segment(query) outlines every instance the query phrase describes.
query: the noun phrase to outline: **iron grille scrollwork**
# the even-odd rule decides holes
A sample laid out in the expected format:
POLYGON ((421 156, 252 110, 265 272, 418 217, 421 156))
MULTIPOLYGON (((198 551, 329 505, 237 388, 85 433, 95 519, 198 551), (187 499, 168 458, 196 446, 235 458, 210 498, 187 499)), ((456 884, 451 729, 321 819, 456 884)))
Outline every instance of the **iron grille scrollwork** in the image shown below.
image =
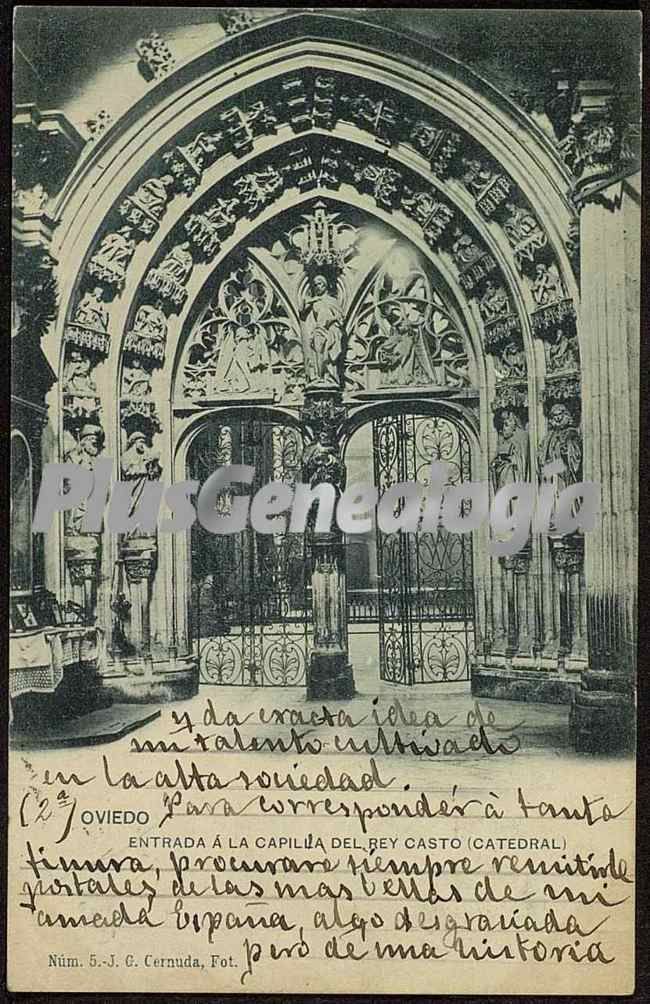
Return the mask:
MULTIPOLYGON (((192 624, 202 683, 220 685, 300 686, 305 682, 306 664, 310 648, 310 618, 305 542, 302 534, 258 534, 249 527, 240 533, 218 536, 210 533, 197 523, 192 530, 192 624)), ((275 422, 272 417, 260 417, 260 409, 229 413, 211 422, 198 436, 189 455, 189 476, 201 482, 223 464, 249 464, 255 467, 255 480, 248 491, 252 494, 271 479, 294 483, 300 476, 302 457, 302 436, 297 428, 275 422)), ((231 496, 224 494, 216 508, 227 513, 231 496)))
MULTIPOLYGON (((377 565, 378 575, 377 614, 380 650, 380 677, 388 682, 406 684, 458 681, 469 678, 469 655, 473 641, 473 592, 471 536, 451 533, 439 525, 435 530, 412 533, 385 534, 377 529, 377 565)), ((466 436, 456 424, 442 416, 406 414, 394 412, 373 420, 373 450, 375 481, 381 494, 392 484, 409 481, 428 485, 431 462, 444 461, 450 465, 450 483, 470 480, 470 450, 466 436)))

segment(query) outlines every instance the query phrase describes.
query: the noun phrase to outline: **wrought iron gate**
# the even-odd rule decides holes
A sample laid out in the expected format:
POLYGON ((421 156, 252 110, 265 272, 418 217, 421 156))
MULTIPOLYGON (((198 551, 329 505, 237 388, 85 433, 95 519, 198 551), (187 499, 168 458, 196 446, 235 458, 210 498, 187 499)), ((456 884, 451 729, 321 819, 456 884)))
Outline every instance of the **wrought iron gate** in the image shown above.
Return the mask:
MULTIPOLYGON (((202 683, 228 685, 298 686, 305 683, 311 624, 306 574, 305 538, 302 534, 259 535, 249 527, 237 534, 216 536, 196 522, 192 529, 192 626, 202 683)), ((235 412, 211 421, 191 446, 188 462, 188 476, 202 482, 220 466, 231 464, 250 464, 256 468, 255 480, 247 491, 252 495, 266 482, 280 479, 291 484, 300 479, 303 440, 297 427, 280 424, 257 409, 254 414, 249 411, 235 412)), ((217 508, 224 513, 229 510, 230 498, 224 493, 217 508)))
MULTIPOLYGON (((469 676, 469 653, 473 644, 474 620, 471 534, 453 534, 440 526, 433 532, 383 534, 377 529, 378 612, 381 680, 409 685, 464 680, 469 676)), ((373 419, 373 451, 375 482, 381 495, 392 484, 409 481, 429 484, 429 466, 435 459, 452 464, 451 483, 470 479, 470 448, 466 436, 456 424, 444 417, 396 413, 373 419)))

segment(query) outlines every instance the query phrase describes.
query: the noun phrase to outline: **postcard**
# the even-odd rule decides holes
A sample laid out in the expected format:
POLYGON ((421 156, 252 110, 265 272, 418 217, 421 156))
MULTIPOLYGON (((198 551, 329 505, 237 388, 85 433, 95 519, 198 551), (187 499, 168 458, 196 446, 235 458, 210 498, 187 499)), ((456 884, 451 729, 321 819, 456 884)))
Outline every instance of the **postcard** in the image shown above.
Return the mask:
POLYGON ((17 7, 14 23, 9 721, 8 987, 17 992, 478 994, 627 995, 635 988, 635 766, 640 313, 640 15, 624 10, 33 6, 17 7))

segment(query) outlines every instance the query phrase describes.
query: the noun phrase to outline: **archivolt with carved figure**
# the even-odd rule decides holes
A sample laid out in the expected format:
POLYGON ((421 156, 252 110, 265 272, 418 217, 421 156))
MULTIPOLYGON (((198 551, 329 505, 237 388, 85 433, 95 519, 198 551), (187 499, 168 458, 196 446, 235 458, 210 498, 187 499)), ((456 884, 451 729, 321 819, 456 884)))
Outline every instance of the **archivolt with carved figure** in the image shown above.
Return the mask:
MULTIPOLYGON (((229 439, 232 463, 252 452, 265 470, 276 464, 279 443, 296 438, 303 482, 325 481, 339 497, 349 482, 374 480, 371 468, 389 440, 396 457, 381 488, 402 481, 432 426, 439 440, 459 442, 475 478, 494 492, 518 479, 545 484, 544 465, 562 459, 567 485, 583 478, 605 485, 605 512, 624 513, 626 555, 615 547, 608 516, 590 548, 579 532, 562 541, 532 532, 518 555, 493 558, 479 532, 466 562, 467 663, 474 693, 569 701, 588 665, 602 673, 633 662, 634 578, 630 563, 636 475, 611 477, 596 443, 605 426, 613 445, 636 421, 629 404, 634 379, 626 356, 616 367, 616 405, 600 413, 612 393, 599 360, 612 357, 612 330, 626 329, 625 280, 584 248, 623 242, 632 209, 636 135, 622 110, 619 130, 602 87, 566 84, 535 118, 473 70, 409 36, 409 63, 395 52, 395 33, 358 20, 354 44, 340 28, 339 16, 310 10, 246 24, 246 31, 176 68, 160 38, 137 49, 152 88, 112 126, 99 113, 93 120, 93 140, 81 154, 73 130, 40 128, 38 116, 23 111, 17 127, 26 155, 17 166, 16 232, 23 236, 16 291, 17 317, 36 341, 57 315, 42 345, 57 384, 40 404, 51 431, 41 461, 78 463, 90 470, 108 457, 141 494, 153 483, 183 481, 205 452, 229 439), (32 177, 36 148, 45 134, 59 137, 57 169, 50 180, 32 177), (42 289, 47 308, 39 315, 31 302, 33 289, 42 289), (59 309, 50 310, 53 276, 60 279, 59 309), (604 195, 613 176, 622 179, 619 196, 604 195)), ((221 584, 203 543, 142 528, 120 536, 83 530, 82 510, 62 520, 30 566, 39 582, 107 635, 104 681, 129 699, 144 691, 170 698, 196 689, 202 651, 191 603, 207 589, 223 609, 211 615, 213 644, 231 652, 234 585, 221 584)), ((301 638, 301 671, 269 673, 259 641, 271 616, 247 595, 239 606, 241 680, 306 685, 311 697, 352 695, 356 621, 364 621, 377 664, 387 665, 381 624, 389 559, 335 528, 330 534, 309 533, 304 552, 286 561, 281 540, 241 541, 234 556, 212 555, 214 567, 249 569, 241 580, 287 598, 301 638)), ((414 662, 411 598, 397 611, 405 661, 393 678, 407 685, 423 678, 414 662)), ((424 584, 413 558, 413 588, 420 596, 433 586, 424 584)))

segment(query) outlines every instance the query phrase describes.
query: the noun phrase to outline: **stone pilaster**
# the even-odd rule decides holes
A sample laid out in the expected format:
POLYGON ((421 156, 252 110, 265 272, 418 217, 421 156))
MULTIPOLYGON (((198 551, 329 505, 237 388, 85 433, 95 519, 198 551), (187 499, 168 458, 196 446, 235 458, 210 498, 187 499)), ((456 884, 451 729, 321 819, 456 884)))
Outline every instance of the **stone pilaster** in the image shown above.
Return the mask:
POLYGON ((577 749, 606 750, 629 745, 633 734, 636 654, 638 475, 639 269, 639 246, 638 175, 595 186, 592 173, 586 177, 587 188, 578 187, 581 236, 581 354, 583 397, 584 477, 601 486, 601 515, 596 528, 585 535, 585 569, 589 671, 583 674, 583 689, 576 696, 571 716, 572 735, 577 749))

